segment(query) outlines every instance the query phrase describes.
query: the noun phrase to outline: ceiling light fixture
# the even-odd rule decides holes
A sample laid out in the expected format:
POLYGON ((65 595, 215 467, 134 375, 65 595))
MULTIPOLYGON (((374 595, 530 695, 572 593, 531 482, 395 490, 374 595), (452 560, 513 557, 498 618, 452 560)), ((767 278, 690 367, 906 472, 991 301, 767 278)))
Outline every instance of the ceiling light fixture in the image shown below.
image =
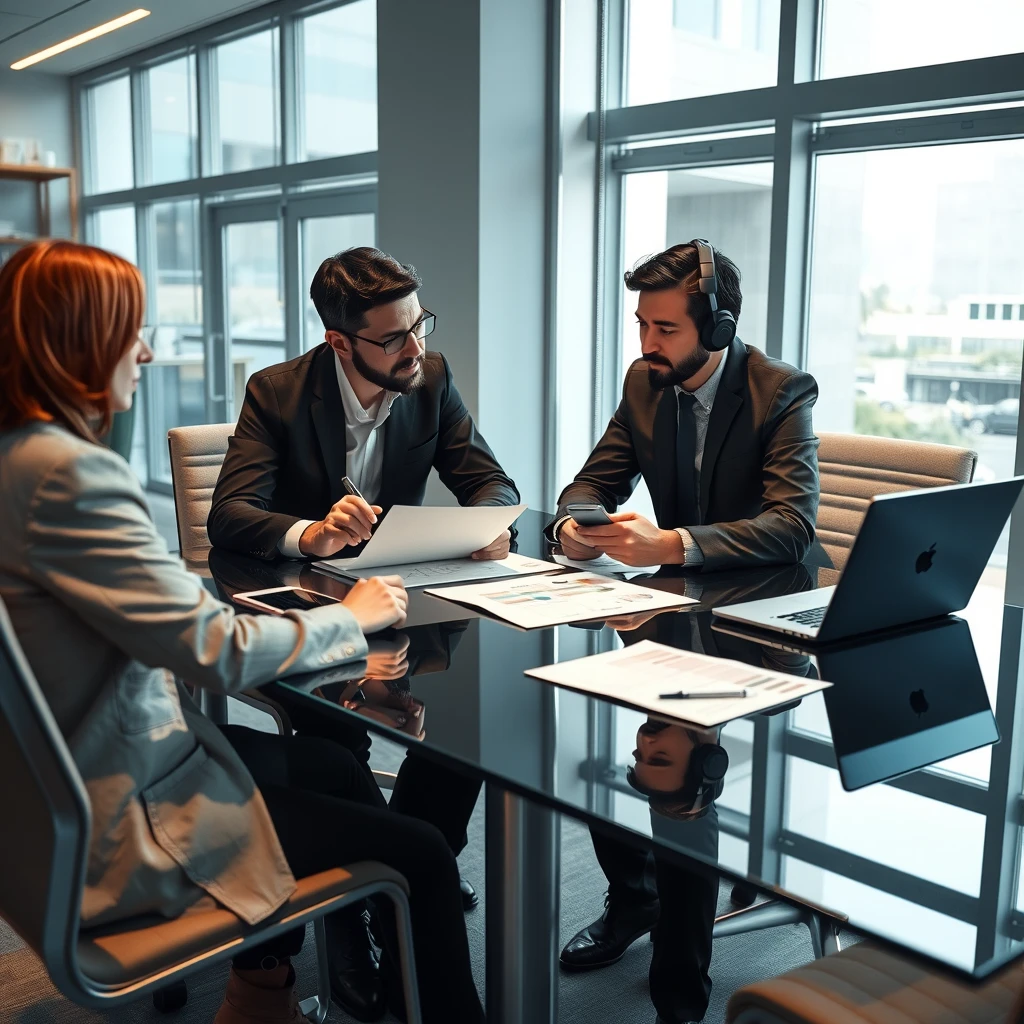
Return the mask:
POLYGON ((140 8, 74 36, 70 38, 17 61, 11 65, 11 70, 21 70, 120 28, 140 20, 145 17, 150 15, 151 11, 140 8))

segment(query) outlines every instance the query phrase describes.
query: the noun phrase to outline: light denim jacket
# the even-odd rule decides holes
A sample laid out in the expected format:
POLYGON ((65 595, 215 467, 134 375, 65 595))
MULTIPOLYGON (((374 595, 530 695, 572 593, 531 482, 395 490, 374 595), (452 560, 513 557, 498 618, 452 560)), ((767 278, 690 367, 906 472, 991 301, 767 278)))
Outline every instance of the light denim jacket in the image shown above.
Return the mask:
POLYGON ((286 674, 364 658, 367 646, 353 615, 340 605, 276 617, 239 615, 213 597, 167 548, 153 526, 140 485, 122 458, 53 424, 35 424, 0 433, 0 590, 20 642, 74 757, 90 797, 93 822, 81 922, 88 927, 147 912, 175 917, 207 893, 251 925, 271 915, 296 889, 265 805, 248 772, 218 728, 203 716, 173 676, 225 694, 244 690, 286 674))

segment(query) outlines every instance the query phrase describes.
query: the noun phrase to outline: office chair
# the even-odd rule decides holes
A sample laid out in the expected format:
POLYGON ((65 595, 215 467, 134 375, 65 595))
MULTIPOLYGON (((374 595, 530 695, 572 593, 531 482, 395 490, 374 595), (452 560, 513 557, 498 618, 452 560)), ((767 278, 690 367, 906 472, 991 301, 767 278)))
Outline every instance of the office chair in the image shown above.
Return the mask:
POLYGON ((17 834, 0 843, 0 915, 41 960, 57 989, 68 999, 87 1008, 107 1009, 179 983, 188 975, 221 962, 294 927, 314 922, 318 968, 318 993, 299 1004, 308 1020, 323 1024, 331 1001, 323 916, 376 893, 388 897, 394 905, 399 935, 399 954, 404 992, 410 1021, 420 1022, 407 884, 402 875, 378 862, 362 862, 299 879, 297 892, 271 920, 251 928, 226 909, 199 910, 170 921, 157 915, 128 919, 103 928, 81 931, 80 914, 92 816, 84 784, 17 640, 5 607, 0 601, 0 776, 5 780, 5 818, 17 834))
POLYGON ((820 433, 818 456, 820 480, 820 498, 816 527, 817 537, 839 571, 843 568, 871 498, 881 494, 904 490, 971 482, 977 463, 977 453, 969 449, 940 444, 881 437, 836 433, 820 433))
POLYGON ((841 952, 778 976, 740 988, 729 1000, 726 1018, 728 1024, 881 1024, 898 1021, 902 1024, 1018 1024, 1024 1019, 1024 971, 1019 964, 1008 967, 977 986, 866 941, 841 952))

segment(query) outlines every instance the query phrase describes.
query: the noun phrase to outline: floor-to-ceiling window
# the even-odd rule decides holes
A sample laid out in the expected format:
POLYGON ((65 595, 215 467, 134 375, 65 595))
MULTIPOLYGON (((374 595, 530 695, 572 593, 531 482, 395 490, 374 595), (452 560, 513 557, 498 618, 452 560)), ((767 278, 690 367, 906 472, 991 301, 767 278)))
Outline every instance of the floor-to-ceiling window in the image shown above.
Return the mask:
POLYGON ((308 299, 309 281, 322 259, 349 246, 374 243, 376 214, 376 0, 316 3, 281 0, 87 73, 76 80, 85 197, 83 203, 86 238, 138 262, 147 284, 147 325, 157 358, 145 368, 136 425, 133 465, 151 489, 167 492, 171 483, 165 433, 174 426, 235 419, 251 373, 294 356, 322 342, 322 328, 308 299))
MULTIPOLYGON (((1024 188, 1024 7, 1016 0, 979 0, 969 17, 951 0, 609 0, 599 5, 605 106, 592 113, 587 130, 599 147, 595 319, 603 326, 594 346, 600 382, 593 438, 617 400, 625 368, 639 355, 634 296, 623 288, 622 271, 671 244, 705 236, 739 265, 744 298, 738 333, 744 341, 812 372, 819 382, 816 428, 962 445, 978 451, 977 479, 1006 478, 1016 468, 1024 329, 1024 188)), ((840 909, 851 900, 882 897, 861 884, 888 869, 890 899, 906 903, 907 928, 953 932, 971 945, 1024 900, 1014 892, 997 908, 985 879, 950 879, 960 848, 982 844, 996 852, 1004 839, 1004 779, 993 778, 991 750, 978 751, 862 794, 853 811, 841 792, 820 697, 775 721, 728 726, 732 771, 758 776, 758 743, 782 742, 790 754, 787 771, 768 796, 776 805, 758 817, 774 826, 755 835, 744 802, 719 810, 737 867, 758 850, 773 850, 781 877, 812 867, 822 882, 821 903, 840 909), (912 824, 934 812, 936 800, 961 808, 962 826, 944 849, 915 849, 912 824), (836 810, 825 830, 810 835, 786 798, 793 789, 836 810), (906 899, 898 883, 900 865, 935 882, 927 898, 906 899), (888 829, 894 843, 872 847, 870 840, 888 829)), ((1000 651, 1000 624, 1011 528, 997 544, 978 597, 969 609, 993 705, 1001 673, 1014 670, 1013 652, 1000 651)), ((649 498, 641 487, 629 506, 649 511, 649 498)), ((1024 935, 1019 909, 1011 926, 1024 935)))

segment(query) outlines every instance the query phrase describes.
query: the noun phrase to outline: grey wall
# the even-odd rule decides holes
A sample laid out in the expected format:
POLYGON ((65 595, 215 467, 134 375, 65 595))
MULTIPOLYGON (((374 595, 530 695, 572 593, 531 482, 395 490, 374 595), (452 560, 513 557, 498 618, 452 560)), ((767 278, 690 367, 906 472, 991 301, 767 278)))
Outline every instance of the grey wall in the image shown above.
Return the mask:
MULTIPOLYGON (((54 150, 59 166, 69 166, 73 160, 71 97, 69 78, 30 71, 13 72, 8 68, 0 68, 0 138, 37 138, 42 144, 42 150, 54 150)), ((28 183, 0 181, 0 219, 14 221, 16 230, 36 232, 34 186, 28 183)), ((59 182, 51 186, 53 210, 53 234, 70 235, 66 184, 59 182)))
MULTIPOLYGON (((539 508, 543 485, 544 377, 546 5, 543 0, 521 0, 513 5, 482 0, 378 0, 379 246, 403 261, 415 263, 423 278, 422 302, 438 315, 438 328, 430 344, 447 355, 463 398, 505 469, 515 478, 525 501, 539 508)), ((427 500, 444 498, 434 487, 427 500)))

